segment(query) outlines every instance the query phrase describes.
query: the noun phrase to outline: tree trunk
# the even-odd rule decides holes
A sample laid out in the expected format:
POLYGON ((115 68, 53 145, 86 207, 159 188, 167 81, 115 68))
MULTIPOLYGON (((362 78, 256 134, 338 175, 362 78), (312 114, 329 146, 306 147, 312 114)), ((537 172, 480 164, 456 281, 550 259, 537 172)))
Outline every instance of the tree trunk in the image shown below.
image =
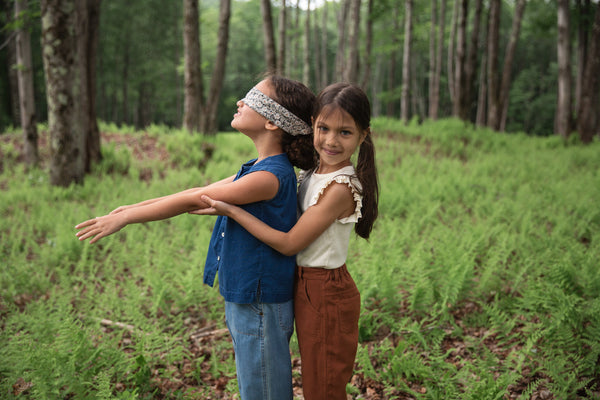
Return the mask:
POLYGON ((454 81, 455 77, 454 66, 455 61, 454 58, 454 45, 456 38, 457 17, 458 17, 459 8, 458 8, 460 0, 454 0, 454 4, 451 23, 451 30, 449 39, 448 43, 447 66, 448 85, 450 98, 452 104, 454 105, 455 101, 455 92, 456 86, 454 81))
POLYGON ((393 16, 392 43, 392 48, 389 61, 388 84, 387 92, 391 95, 387 101, 386 116, 394 118, 395 108, 394 92, 396 88, 396 77, 397 55, 397 50, 399 47, 399 42, 397 33, 400 29, 399 24, 399 6, 396 2, 393 7, 393 16))
POLYGON ((428 93, 429 103, 428 116, 431 118, 432 111, 433 107, 434 91, 434 85, 436 65, 438 61, 436 58, 436 41, 437 19, 437 0, 431 0, 431 21, 429 41, 429 60, 428 83, 428 93))
POLYGON ((334 82, 342 79, 345 73, 345 64, 344 66, 345 58, 346 30, 348 15, 349 5, 351 0, 340 0, 340 8, 338 16, 338 37, 336 57, 336 64, 334 82))
POLYGON ((308 87, 310 87, 310 63, 311 57, 309 45, 310 41, 310 17, 311 13, 310 8, 310 0, 307 0, 307 6, 305 20, 305 26, 303 38, 303 75, 302 82, 308 87))
POLYGON ((216 134, 217 130, 217 112, 219 100, 223 85, 226 63, 229 34, 229 27, 231 12, 231 0, 220 0, 219 26, 218 35, 217 53, 210 86, 209 94, 204 106, 205 122, 203 127, 201 127, 201 131, 208 134, 216 134))
MULTIPOLYGON (((24 145, 24 154, 25 162, 28 167, 36 167, 39 163, 39 157, 37 141, 38 135, 36 124, 36 120, 31 52, 31 40, 29 30, 29 20, 23 22, 17 32, 16 39, 16 56, 18 76, 18 87, 21 125, 23 133, 24 145)), ((27 0, 17 0, 15 3, 15 20, 27 18, 27 0)))
POLYGON ((433 120, 437 120, 438 118, 440 96, 440 87, 442 64, 443 50, 445 27, 446 0, 442 0, 441 3, 439 17, 439 25, 436 55, 436 64, 432 84, 432 96, 430 99, 429 117, 433 120))
POLYGON ((272 19, 271 6, 270 0, 261 0, 260 2, 262 18, 264 46, 264 51, 266 70, 270 75, 277 71, 277 63, 275 47, 274 32, 272 19))
POLYGON ((413 0, 405 0, 405 30, 403 52, 402 84, 401 95, 401 119, 406 123, 408 123, 409 117, 409 105, 410 87, 411 81, 410 77, 411 55, 412 27, 412 22, 413 18, 412 14, 413 8, 413 0))
POLYGON ((576 5, 577 13, 580 23, 578 23, 577 58, 576 86, 574 100, 574 111, 579 110, 579 103, 582 95, 584 68, 587 61, 588 36, 588 32, 590 28, 589 24, 582 22, 587 20, 587 16, 591 16, 592 12, 590 0, 585 0, 585 2, 582 6, 581 0, 576 0, 576 5))
POLYGON ((510 37, 507 46, 505 54, 500 93, 500 109, 501 113, 498 117, 500 121, 500 131, 504 131, 506 126, 507 114, 509 103, 509 95, 511 80, 512 63, 514 58, 523 16, 526 4, 526 0, 517 0, 510 37))
POLYGON ((571 53, 570 30, 570 13, 569 0, 558 0, 557 17, 557 29, 558 33, 557 40, 558 85, 557 102, 557 106, 555 120, 555 133, 565 138, 569 136, 570 132, 571 104, 571 70, 570 63, 571 53))
POLYGON ((454 94, 453 115, 465 121, 468 120, 468 114, 465 95, 466 95, 466 42, 467 24, 468 10, 468 0, 460 0, 459 9, 457 28, 457 34, 455 71, 454 94))
POLYGON ((327 86, 329 82, 329 72, 327 56, 328 42, 327 15, 328 17, 328 4, 327 0, 325 0, 323 6, 322 22, 321 45, 321 53, 320 57, 321 67, 321 75, 320 88, 323 88, 327 86))
POLYGON ((77 30, 72 28, 78 26, 75 0, 41 0, 42 42, 44 66, 47 89, 48 114, 51 149, 50 181, 52 185, 68 186, 72 183, 82 183, 84 176, 85 133, 81 115, 80 91, 82 80, 81 69, 77 62, 82 56, 78 54, 77 37, 77 30), (55 38, 62 38, 58 42, 55 38))
POLYGON ((479 53, 479 42, 481 19, 483 7, 483 0, 476 0, 476 4, 470 43, 467 58, 465 71, 466 77, 466 92, 464 98, 467 119, 470 119, 471 112, 473 101, 476 84, 477 58, 479 53))
POLYGON ((358 42, 360 31, 360 12, 361 0, 351 0, 350 7, 349 41, 349 47, 346 64, 347 66, 345 77, 345 81, 353 83, 358 83, 359 63, 358 42))
POLYGON ((583 80, 585 83, 582 88, 582 95, 578 112, 577 129, 581 138, 584 143, 590 143, 598 127, 598 95, 600 82, 600 7, 597 4, 589 45, 587 61, 585 67, 583 80))
MULTIPOLYGON (((18 77, 18 72, 14 65, 17 65, 16 48, 16 31, 11 31, 7 30, 0 30, 0 43, 6 43, 6 49, 7 61, 5 66, 8 79, 8 86, 9 90, 6 94, 8 98, 10 106, 10 120, 13 126, 18 126, 21 124, 20 113, 20 107, 18 95, 19 90, 18 77)), ((0 13, 4 12, 7 16, 15 14, 15 7, 12 1, 0 1, 0 13)))
POLYGON ((370 85, 372 64, 373 31, 373 4, 374 0, 368 0, 368 6, 366 26, 366 34, 365 45, 366 51, 363 75, 361 87, 366 91, 370 85))
POLYGON ((482 56, 480 72, 479 77, 479 89, 477 105, 476 120, 476 126, 486 126, 486 110, 487 88, 486 79, 487 57, 485 52, 482 56))
POLYGON ((495 130, 499 130, 499 110, 501 109, 499 106, 498 61, 499 31, 501 0, 490 0, 490 10, 487 46, 487 58, 488 68, 487 81, 488 103, 487 123, 489 127, 495 130))
POLYGON ((300 75, 299 71, 299 67, 298 65, 300 57, 300 47, 299 32, 301 31, 300 26, 300 8, 299 4, 300 0, 296 0, 296 8, 295 6, 296 11, 294 21, 294 25, 293 29, 296 33, 293 38, 294 43, 293 50, 293 54, 291 58, 292 63, 291 68, 292 72, 292 76, 297 77, 300 75))
POLYGON ((82 12, 84 12, 87 21, 86 30, 81 32, 79 36, 80 46, 85 57, 82 67, 82 71, 86 76, 86 82, 87 100, 84 104, 88 107, 84 110, 84 128, 86 131, 86 144, 85 167, 86 172, 90 172, 92 164, 97 163, 102 160, 101 149, 100 133, 97 121, 96 100, 96 80, 97 70, 96 65, 99 36, 100 14, 100 6, 101 0, 87 0, 82 7, 82 12))
POLYGON ((286 0, 282 0, 279 16, 278 29, 279 35, 277 62, 277 74, 278 74, 284 77, 286 73, 285 69, 286 61, 286 43, 287 13, 286 0))
POLYGON ((184 14, 184 32, 183 36, 184 48, 184 105, 183 128, 190 133, 200 130, 200 99, 202 95, 200 88, 201 75, 200 72, 200 51, 199 28, 198 0, 184 0, 183 10, 184 14))

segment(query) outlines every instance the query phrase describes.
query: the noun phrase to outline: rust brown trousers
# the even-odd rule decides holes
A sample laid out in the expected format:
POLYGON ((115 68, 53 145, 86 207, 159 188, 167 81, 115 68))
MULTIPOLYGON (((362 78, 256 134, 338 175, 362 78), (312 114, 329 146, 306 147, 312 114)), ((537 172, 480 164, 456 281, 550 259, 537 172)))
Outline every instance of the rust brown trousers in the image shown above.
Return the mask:
POLYGON ((296 271, 294 302, 295 321, 301 359, 302 385, 305 400, 346 400, 346 386, 352 375, 358 343, 358 323, 360 312, 360 294, 344 263, 342 267, 333 270, 297 266, 296 271))

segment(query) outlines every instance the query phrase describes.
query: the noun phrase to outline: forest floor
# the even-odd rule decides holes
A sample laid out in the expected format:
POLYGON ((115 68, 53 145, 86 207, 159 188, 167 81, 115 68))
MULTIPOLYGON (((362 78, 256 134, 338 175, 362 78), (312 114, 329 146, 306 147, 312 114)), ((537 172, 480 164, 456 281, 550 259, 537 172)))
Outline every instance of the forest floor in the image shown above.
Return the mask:
MULTIPOLYGON (((214 399, 237 399, 237 395, 232 396, 227 388, 229 381, 234 378, 226 376, 215 377, 211 370, 211 356, 226 359, 233 356, 232 346, 215 346, 216 342, 231 341, 227 329, 217 329, 217 325, 200 326, 199 319, 194 318, 194 312, 190 311, 186 317, 187 341, 189 357, 181 361, 179 365, 163 365, 159 367, 172 371, 168 379, 157 370, 151 371, 153 385, 158 399, 170 399, 174 392, 185 393, 194 396, 198 381, 203 382, 204 390, 209 386, 214 399), (199 365, 195 360, 203 360, 199 365)), ((418 395, 426 397, 427 389, 418 383, 403 379, 414 395, 405 390, 386 387, 382 383, 366 378, 361 372, 353 374, 351 385, 358 394, 348 395, 348 399, 365 399, 374 400, 397 399, 416 399, 418 395)), ((132 135, 117 133, 102 133, 102 142, 105 144, 113 142, 116 146, 127 146, 133 156, 139 159, 162 162, 169 159, 169 155, 164 146, 159 145, 156 137, 145 133, 132 135)), ((449 337, 442 343, 443 351, 449 354, 447 362, 460 359, 463 363, 468 362, 471 353, 465 349, 465 345, 449 337)), ((402 340, 401 335, 382 327, 370 341, 359 345, 370 349, 384 340, 390 340, 395 347, 402 340)), ((539 378, 532 374, 522 379, 517 385, 507 387, 503 399, 516 399, 525 391, 530 383, 539 378)), ((295 398, 302 398, 301 362, 297 354, 293 354, 293 388, 295 398)), ((46 135, 40 135, 40 150, 41 164, 47 166, 49 162, 49 150, 46 141, 46 135)), ((0 141, 11 141, 16 154, 21 154, 22 143, 16 135, 0 135, 0 141)), ((531 400, 547 400, 555 397, 541 385, 531 396, 531 400)), ((494 343, 494 336, 490 335, 486 340, 487 347, 492 350, 503 351, 507 348, 494 343)), ((468 303, 463 312, 455 314, 455 323, 462 327, 461 319, 470 312, 468 303)), ((104 329, 108 333, 118 328, 108 322, 104 329)), ((407 315, 411 312, 403 306, 397 312, 407 315)), ((387 368, 383 365, 373 365, 374 368, 387 368)), ((485 333, 471 332, 475 337, 485 333)), ((7 154, 0 154, 1 161, 7 154)), ((0 161, 0 172, 4 169, 0 161)), ((358 364, 354 370, 359 371, 358 364)), ((15 161, 23 161, 16 157, 15 161)))

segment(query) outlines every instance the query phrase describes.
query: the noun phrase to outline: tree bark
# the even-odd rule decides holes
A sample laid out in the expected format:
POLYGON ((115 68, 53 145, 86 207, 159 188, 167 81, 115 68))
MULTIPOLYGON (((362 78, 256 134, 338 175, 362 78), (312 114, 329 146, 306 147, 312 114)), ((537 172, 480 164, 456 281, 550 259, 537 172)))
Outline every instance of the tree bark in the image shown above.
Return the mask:
POLYGON ((455 64, 454 46, 456 38, 456 31, 459 8, 458 8, 460 0, 454 0, 453 13, 452 12, 451 29, 450 36, 448 42, 447 67, 448 84, 450 99, 453 106, 455 102, 455 92, 456 86, 454 81, 455 79, 454 62, 455 64))
POLYGON ((577 129, 583 143, 590 143, 598 128, 599 123, 598 118, 598 95, 600 83, 600 6, 597 5, 589 44, 587 61, 585 67, 583 80, 585 83, 582 88, 582 95, 578 112, 577 129))
POLYGON ((517 44, 523 16, 526 4, 526 0, 517 0, 509 41, 507 45, 505 54, 500 92, 500 108, 501 114, 499 115, 500 125, 499 130, 504 132, 506 124, 509 101, 509 94, 511 82, 511 77, 512 65, 517 44))
POLYGON ((349 39, 348 42, 349 47, 346 64, 347 66, 345 77, 345 81, 353 83, 358 83, 359 65, 358 41, 360 32, 360 12, 361 0, 351 0, 350 9, 349 39))
POLYGON ((287 39, 286 35, 287 29, 287 11, 286 0, 282 0, 282 2, 279 14, 278 30, 279 34, 278 43, 277 66, 277 73, 282 76, 285 76, 286 72, 286 47, 287 39))
POLYGON ((483 0, 476 0, 475 12, 473 20, 473 25, 466 63, 465 71, 466 77, 465 76, 466 81, 464 101, 464 105, 467 119, 470 119, 471 112, 476 84, 477 59, 479 52, 479 42, 481 19, 483 7, 483 0))
POLYGON ((432 96, 430 100, 429 117, 433 120, 437 120, 439 110, 441 73, 442 67, 443 50, 445 26, 446 0, 442 0, 441 3, 439 17, 439 24, 436 55, 436 63, 433 80, 431 84, 433 87, 431 92, 432 96))
POLYGON ((320 51, 321 51, 320 59, 321 65, 321 75, 320 88, 323 88, 327 86, 329 82, 329 72, 327 56, 328 42, 327 15, 328 17, 328 4, 327 0, 325 0, 323 6, 322 22, 321 25, 322 27, 321 40, 322 38, 320 51))
POLYGON ((84 124, 84 128, 86 132, 86 138, 85 171, 90 173, 92 164, 100 162, 102 158, 101 147, 100 133, 97 121, 96 98, 96 71, 97 53, 99 37, 100 13, 100 6, 101 0, 88 0, 80 6, 85 18, 87 22, 84 26, 86 30, 81 32, 78 39, 82 54, 86 54, 82 64, 82 74, 85 74, 87 99, 84 103, 86 107, 83 112, 84 124))
POLYGON ((51 158, 50 173, 50 181, 52 185, 68 186, 72 183, 81 183, 84 178, 85 133, 81 115, 80 90, 82 81, 81 70, 77 61, 81 56, 78 52, 77 39, 77 30, 72 28, 78 26, 75 0, 41 0, 42 40, 42 48, 47 89, 47 95, 51 158))
POLYGON ((405 0, 405 30, 403 52, 402 84, 401 95, 401 119, 406 123, 408 123, 410 110, 409 109, 410 90, 411 80, 410 74, 411 66, 411 44, 412 40, 413 0, 405 0))
POLYGON ((36 120, 31 52, 31 42, 27 9, 28 5, 27 0, 15 0, 15 19, 26 19, 17 31, 16 38, 16 56, 18 76, 18 85, 20 117, 24 143, 24 156, 25 162, 28 167, 34 167, 39 164, 38 139, 36 120))
POLYGON ((571 70, 570 63, 571 53, 570 30, 570 13, 569 0, 558 0, 557 15, 557 47, 558 81, 557 106, 555 118, 555 134, 559 135, 565 138, 569 136, 570 132, 571 104, 571 70))
POLYGON ((346 30, 348 15, 349 5, 351 0, 340 0, 340 8, 338 16, 338 37, 335 68, 335 75, 334 80, 337 81, 342 79, 345 73, 345 67, 344 63, 345 59, 346 39, 346 30))
POLYGON ((438 61, 436 58, 436 48, 437 14, 437 0, 431 0, 431 19, 429 41, 429 60, 428 83, 428 93, 429 103, 428 114, 429 118, 431 118, 433 106, 434 92, 434 86, 436 65, 438 61))
POLYGON ((264 46, 264 52, 266 68, 267 73, 272 74, 277 71, 277 63, 275 46, 274 33, 270 0, 261 0, 260 2, 262 18, 264 46))
POLYGON ((490 128, 498 131, 500 122, 499 119, 499 95, 498 72, 498 57, 499 35, 500 12, 501 4, 501 0, 490 0, 490 11, 487 44, 487 55, 488 71, 487 75, 488 111, 487 123, 490 128))
POLYGON ((305 26, 303 38, 303 75, 302 82, 308 87, 310 87, 310 62, 311 58, 309 45, 310 41, 310 16, 311 14, 310 5, 311 7, 310 0, 307 0, 307 6, 305 18, 305 26))
POLYGON ((204 121, 204 126, 200 128, 202 132, 209 134, 216 134, 217 130, 217 108, 222 90, 226 63, 229 34, 229 27, 231 12, 231 0, 220 0, 219 24, 218 35, 217 53, 210 86, 208 98, 203 108, 205 116, 204 121))
POLYGON ((366 50, 363 74, 362 82, 361 87, 366 91, 369 87, 371 78, 372 62, 373 33, 373 4, 374 0, 368 0, 367 10, 366 33, 365 46, 366 50))
POLYGON ((467 27, 468 5, 468 0, 460 0, 457 28, 457 40, 456 47, 455 70, 454 92, 453 115, 465 121, 468 120, 468 113, 466 103, 466 70, 466 35, 467 27))
POLYGON ((200 88, 201 73, 200 66, 199 14, 198 11, 198 0, 184 0, 183 10, 184 12, 184 32, 183 36, 184 48, 184 105, 183 128, 190 133, 199 131, 200 125, 200 99, 202 95, 200 88))
POLYGON ((400 30, 399 23, 399 5, 395 3, 393 7, 393 19, 392 40, 392 48, 389 61, 388 84, 387 92, 388 90, 390 97, 387 102, 386 113, 387 117, 394 117, 396 103, 394 99, 394 92, 396 88, 397 49, 399 48, 398 37, 396 33, 400 30))

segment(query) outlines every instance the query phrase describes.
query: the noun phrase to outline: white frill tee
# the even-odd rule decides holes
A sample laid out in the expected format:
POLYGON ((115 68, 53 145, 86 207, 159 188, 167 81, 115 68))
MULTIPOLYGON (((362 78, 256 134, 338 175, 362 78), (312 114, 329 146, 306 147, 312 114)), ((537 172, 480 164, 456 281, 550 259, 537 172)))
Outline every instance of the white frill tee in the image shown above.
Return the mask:
POLYGON ((296 261, 299 266, 308 267, 317 267, 329 269, 334 269, 342 266, 346 261, 350 236, 355 224, 361 216, 362 198, 360 192, 362 188, 356 176, 354 166, 348 166, 327 174, 320 174, 302 171, 299 178, 298 199, 299 212, 303 213, 311 206, 317 203, 326 188, 333 182, 347 184, 352 191, 355 203, 355 212, 348 217, 334 221, 317 239, 306 248, 297 254, 296 261))

